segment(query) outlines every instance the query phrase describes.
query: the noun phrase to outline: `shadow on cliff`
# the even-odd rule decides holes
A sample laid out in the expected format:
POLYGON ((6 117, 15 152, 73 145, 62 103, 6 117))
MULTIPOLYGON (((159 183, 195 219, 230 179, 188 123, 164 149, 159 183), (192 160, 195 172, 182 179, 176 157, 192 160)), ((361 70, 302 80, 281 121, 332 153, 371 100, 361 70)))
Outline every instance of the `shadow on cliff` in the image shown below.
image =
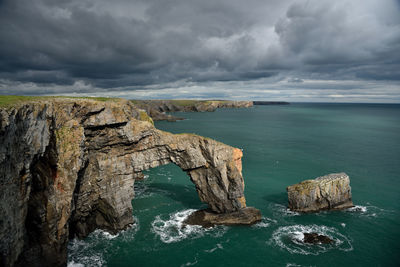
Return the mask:
POLYGON ((185 207, 190 208, 195 208, 197 209, 201 207, 206 204, 201 202, 195 189, 194 185, 180 185, 172 183, 149 183, 147 191, 158 193, 168 197, 175 201, 182 203, 185 207))

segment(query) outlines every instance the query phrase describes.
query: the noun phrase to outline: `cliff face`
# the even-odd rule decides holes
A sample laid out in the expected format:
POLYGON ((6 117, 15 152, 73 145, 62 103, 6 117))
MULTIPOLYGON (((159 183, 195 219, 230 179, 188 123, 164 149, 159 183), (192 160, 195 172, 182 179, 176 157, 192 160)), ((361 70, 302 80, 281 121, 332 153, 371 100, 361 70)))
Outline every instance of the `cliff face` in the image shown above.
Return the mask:
POLYGON ((134 103, 144 110, 155 120, 163 120, 172 121, 181 120, 184 118, 181 118, 165 114, 165 112, 176 112, 180 111, 189 112, 210 112, 214 111, 218 108, 247 108, 253 106, 253 101, 244 101, 210 100, 134 100, 134 103))
POLYGON ((302 212, 315 212, 320 210, 333 209, 341 209, 353 207, 350 184, 350 180, 347 174, 343 173, 334 173, 311 180, 305 180, 298 184, 292 185, 287 188, 289 204, 289 209, 302 212))
POLYGON ((149 121, 131 102, 121 100, 104 102, 88 100, 64 99, 55 99, 27 103, 12 107, 0 109, 0 209, 2 216, 0 223, 0 248, 1 264, 8 266, 25 263, 44 266, 62 266, 66 264, 66 249, 69 238, 74 236, 85 237, 94 229, 99 228, 114 232, 125 228, 133 223, 131 202, 134 197, 133 184, 136 177, 140 177, 143 170, 169 163, 174 163, 187 172, 196 187, 200 199, 208 204, 211 211, 217 214, 235 213, 246 207, 243 191, 244 184, 241 172, 242 151, 213 140, 190 134, 175 135, 158 130, 149 121))

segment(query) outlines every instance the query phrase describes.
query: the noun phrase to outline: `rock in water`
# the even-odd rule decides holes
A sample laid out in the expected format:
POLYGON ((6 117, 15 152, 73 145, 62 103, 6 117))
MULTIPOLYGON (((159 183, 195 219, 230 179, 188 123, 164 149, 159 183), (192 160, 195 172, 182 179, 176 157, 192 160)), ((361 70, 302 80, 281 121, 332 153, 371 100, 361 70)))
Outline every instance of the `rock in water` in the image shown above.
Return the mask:
POLYGON ((338 209, 343 209, 355 206, 352 201, 350 183, 348 175, 344 173, 334 173, 311 180, 306 180, 294 185, 287 187, 289 206, 289 210, 300 212, 316 212, 321 210, 338 209))
POLYGON ((328 244, 335 243, 333 242, 335 241, 328 237, 323 235, 319 235, 318 233, 303 233, 304 237, 303 241, 304 243, 317 244, 328 244))
MULTIPOLYGON (((241 210, 246 208, 242 173, 241 150, 210 139, 191 134, 173 134, 156 129, 145 112, 140 110, 131 102, 124 100, 97 101, 86 99, 56 98, 45 98, 0 108, 0 215, 0 265, 8 266, 29 264, 35 266, 66 266, 68 238, 76 236, 83 238, 96 228, 104 229, 112 233, 124 229, 134 222, 131 202, 134 197, 133 185, 136 178, 142 177, 142 171, 151 168, 170 163, 174 163, 186 172, 195 186, 201 201, 206 202, 211 210, 216 214, 242 214, 241 210)), ((239 217, 226 222, 234 224, 248 223, 248 217, 239 217)))
POLYGON ((200 225, 204 227, 212 227, 216 225, 250 225, 261 221, 261 212, 257 209, 251 207, 247 207, 235 212, 227 213, 216 213, 210 210, 199 210, 191 214, 183 223, 185 225, 200 225))

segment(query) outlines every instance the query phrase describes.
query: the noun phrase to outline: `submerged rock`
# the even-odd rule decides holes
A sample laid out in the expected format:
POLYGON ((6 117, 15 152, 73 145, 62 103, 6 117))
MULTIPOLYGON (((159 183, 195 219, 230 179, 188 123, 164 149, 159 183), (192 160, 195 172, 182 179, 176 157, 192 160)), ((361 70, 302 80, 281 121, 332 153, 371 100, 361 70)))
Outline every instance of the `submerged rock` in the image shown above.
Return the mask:
POLYGON ((212 227, 216 225, 249 225, 254 224, 261 221, 261 212, 257 209, 251 207, 247 207, 234 212, 226 213, 216 213, 212 211, 208 210, 200 210, 196 211, 190 215, 188 217, 183 223, 185 225, 200 225, 204 227, 212 227))
POLYGON ((354 206, 352 200, 350 182, 348 175, 344 173, 334 173, 311 180, 306 180, 294 185, 287 187, 289 206, 289 210, 300 212, 316 212, 321 210, 338 209, 346 209, 354 206))
MULTIPOLYGON (((136 178, 141 178, 144 170, 173 162, 186 172, 195 186, 201 201, 206 202, 214 214, 241 214, 242 209, 246 208, 241 160, 242 154, 241 150, 210 139, 191 134, 173 134, 156 129, 149 118, 130 101, 122 100, 96 101, 88 99, 54 98, 47 98, 17 104, 0 109, 0 212, 3 216, 0 220, 0 265, 10 266, 30 264, 36 266, 66 266, 68 239, 75 236, 83 238, 98 227, 113 233, 126 228, 134 222, 131 202, 134 197, 133 185, 136 178)), ((236 223, 233 218, 226 223, 236 223)))
POLYGON ((318 233, 303 233, 304 236, 303 241, 304 243, 315 244, 329 244, 334 243, 334 240, 333 240, 327 236, 323 235, 319 235, 318 233))

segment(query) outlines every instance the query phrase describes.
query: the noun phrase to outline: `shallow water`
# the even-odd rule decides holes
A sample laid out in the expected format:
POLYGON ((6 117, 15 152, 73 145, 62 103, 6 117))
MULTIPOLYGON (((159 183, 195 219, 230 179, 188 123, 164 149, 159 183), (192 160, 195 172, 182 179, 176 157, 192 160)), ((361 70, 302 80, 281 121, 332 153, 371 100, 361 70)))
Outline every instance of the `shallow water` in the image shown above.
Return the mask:
POLYGON ((384 266, 400 266, 400 260, 400 114, 400 105, 348 104, 292 104, 287 106, 257 106, 247 109, 223 109, 210 113, 178 113, 188 119, 174 123, 157 122, 156 126, 160 129, 176 133, 188 132, 203 135, 243 149, 243 171, 247 204, 259 208, 263 215, 262 221, 254 226, 220 227, 205 229, 194 226, 181 229, 181 223, 193 210, 206 207, 198 198, 194 186, 185 173, 172 164, 149 170, 144 180, 135 184, 136 198, 132 201, 137 224, 115 236, 99 231, 94 232, 85 240, 72 240, 69 245, 69 266, 384 266), (287 200, 286 187, 303 180, 342 170, 350 176, 354 203, 356 207, 345 211, 323 212, 316 214, 300 214, 286 210, 287 200), (336 243, 329 245, 309 245, 299 242, 303 232, 315 232, 329 236, 336 243))

